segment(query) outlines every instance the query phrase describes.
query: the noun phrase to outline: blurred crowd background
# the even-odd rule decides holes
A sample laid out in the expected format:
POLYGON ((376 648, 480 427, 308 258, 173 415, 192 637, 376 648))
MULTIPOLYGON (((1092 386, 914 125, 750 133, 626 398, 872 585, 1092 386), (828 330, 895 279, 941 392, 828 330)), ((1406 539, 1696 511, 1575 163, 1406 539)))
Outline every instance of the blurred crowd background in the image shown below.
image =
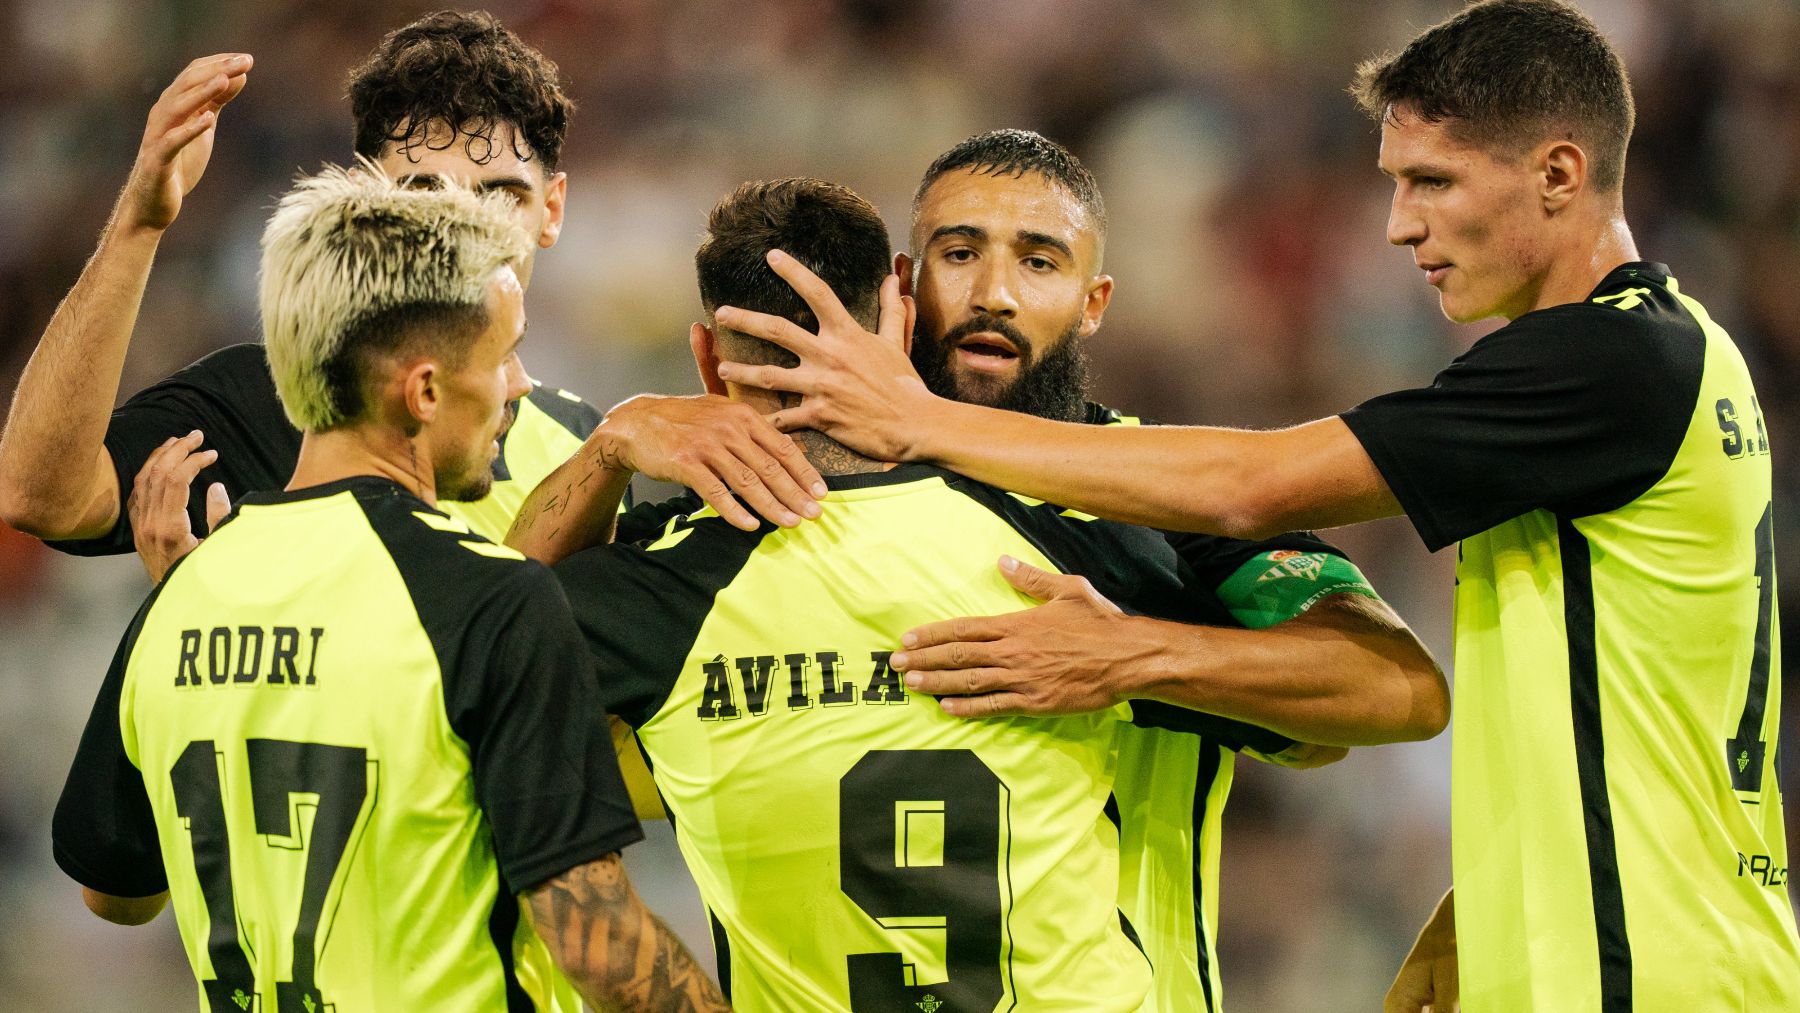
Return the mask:
MULTIPOLYGON (((846 183, 877 203, 904 244, 911 191, 931 158, 971 133, 1003 125, 1035 128, 1073 148, 1098 174, 1112 218, 1107 263, 1118 290, 1092 350, 1103 401, 1161 421, 1266 426, 1302 421, 1430 376, 1488 328, 1448 325, 1407 253, 1383 241, 1389 187, 1374 167, 1378 135, 1343 92, 1355 64, 1454 12, 1455 0, 1258 0, 1104 3, 1075 0, 540 0, 488 8, 555 60, 579 106, 565 151, 570 207, 561 243, 541 257, 529 298, 531 373, 605 407, 638 391, 697 392, 684 334, 699 312, 690 259, 709 206, 742 179, 812 174, 846 183)), ((18 0, 0 11, 0 265, 0 398, 10 391, 49 315, 78 274, 130 166, 153 97, 195 55, 244 49, 257 57, 247 90, 223 115, 213 164, 161 248, 125 373, 124 396, 216 347, 258 338, 254 282, 262 220, 294 174, 351 154, 344 76, 385 32, 440 4, 375 1, 18 0)), ((1753 366, 1774 444, 1782 573, 1800 558, 1800 475, 1789 465, 1800 422, 1800 7, 1789 0, 1589 0, 1583 5, 1616 42, 1631 72, 1639 115, 1627 176, 1628 217, 1645 258, 1664 261, 1737 339, 1753 366)), ((1427 744, 1361 750, 1329 769, 1296 773, 1243 762, 1227 819, 1220 955, 1235 1010, 1374 1010, 1414 933, 1448 882, 1449 734, 1427 744)), ((148 583, 134 559, 70 560, 0 526, 0 942, 0 1007, 37 1010, 193 1009, 194 991, 170 915, 141 931, 92 919, 49 858, 49 816, 102 672, 148 583)), ((1452 554, 1427 555, 1405 522, 1391 521, 1335 535, 1449 667, 1452 554)), ((709 938, 665 828, 629 855, 640 887, 700 952, 709 938)), ((1783 600, 1791 659, 1800 630, 1800 583, 1783 600)))

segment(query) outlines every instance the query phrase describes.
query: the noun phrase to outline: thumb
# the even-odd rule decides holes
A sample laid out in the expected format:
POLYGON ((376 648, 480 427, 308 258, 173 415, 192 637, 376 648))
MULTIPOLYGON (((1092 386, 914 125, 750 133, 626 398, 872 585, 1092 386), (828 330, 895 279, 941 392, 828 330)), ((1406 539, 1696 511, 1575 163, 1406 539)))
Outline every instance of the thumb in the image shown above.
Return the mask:
POLYGON ((221 483, 215 482, 208 487, 206 495, 206 516, 209 534, 230 513, 231 505, 225 486, 221 483))
POLYGON ((1067 582, 1076 579, 1060 574, 1054 574, 1004 554, 1000 559, 999 566, 1006 579, 1014 588, 1041 601, 1047 601, 1068 593, 1074 593, 1077 589, 1066 587, 1067 582))

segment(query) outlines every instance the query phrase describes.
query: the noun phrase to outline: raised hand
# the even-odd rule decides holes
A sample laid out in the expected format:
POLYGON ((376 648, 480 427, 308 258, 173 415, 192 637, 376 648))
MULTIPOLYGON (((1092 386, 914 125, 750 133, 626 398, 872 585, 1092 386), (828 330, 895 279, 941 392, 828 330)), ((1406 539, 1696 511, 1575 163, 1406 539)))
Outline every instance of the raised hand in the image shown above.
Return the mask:
POLYGON ((219 54, 194 60, 167 87, 150 110, 137 158, 119 205, 119 224, 129 227, 156 230, 166 229, 177 217, 183 200, 201 178, 210 159, 218 116, 223 107, 243 90, 253 61, 249 54, 219 54))
POLYGON ((769 418, 782 432, 813 428, 870 457, 890 461, 908 460, 931 408, 942 402, 928 391, 905 353, 913 316, 910 298, 900 295, 898 278, 890 275, 880 288, 881 309, 877 333, 869 333, 844 307, 830 287, 797 260, 779 251, 770 251, 767 263, 803 297, 821 324, 815 335, 781 317, 721 306, 714 313, 715 321, 725 328, 773 342, 798 355, 800 364, 790 368, 729 362, 720 363, 719 378, 749 386, 802 394, 802 404, 773 413, 769 418))

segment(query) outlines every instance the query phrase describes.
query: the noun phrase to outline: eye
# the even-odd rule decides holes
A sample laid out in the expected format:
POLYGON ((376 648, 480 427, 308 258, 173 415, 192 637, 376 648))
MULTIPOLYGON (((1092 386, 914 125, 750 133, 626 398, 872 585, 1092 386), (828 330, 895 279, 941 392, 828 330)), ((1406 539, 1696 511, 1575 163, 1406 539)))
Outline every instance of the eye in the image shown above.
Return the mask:
POLYGON ((1033 271, 1047 272, 1056 270, 1057 264, 1048 258, 1040 255, 1030 255, 1023 259, 1024 265, 1033 271))
POLYGON ((966 263, 972 261, 975 256, 974 250, 964 247, 946 249, 942 255, 944 259, 952 263, 966 263))
POLYGON ((1450 181, 1440 177, 1425 176, 1427 177, 1418 177, 1415 181, 1420 188, 1430 191, 1440 191, 1448 188, 1450 181))

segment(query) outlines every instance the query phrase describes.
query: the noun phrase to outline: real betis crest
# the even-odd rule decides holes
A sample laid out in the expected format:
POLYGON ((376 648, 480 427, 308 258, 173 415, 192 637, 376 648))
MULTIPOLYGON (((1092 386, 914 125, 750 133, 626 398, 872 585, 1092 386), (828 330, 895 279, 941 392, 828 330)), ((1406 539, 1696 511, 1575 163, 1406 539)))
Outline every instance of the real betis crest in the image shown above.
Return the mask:
POLYGON ((1280 550, 1264 555, 1273 565, 1257 578, 1259 583, 1290 577, 1299 577, 1308 580, 1316 580, 1321 576, 1325 558, 1324 553, 1302 553, 1291 550, 1280 550))
POLYGON ((920 1002, 914 1004, 925 1013, 934 1013, 945 1004, 940 1001, 936 1000, 934 995, 930 994, 926 994, 920 1002))

